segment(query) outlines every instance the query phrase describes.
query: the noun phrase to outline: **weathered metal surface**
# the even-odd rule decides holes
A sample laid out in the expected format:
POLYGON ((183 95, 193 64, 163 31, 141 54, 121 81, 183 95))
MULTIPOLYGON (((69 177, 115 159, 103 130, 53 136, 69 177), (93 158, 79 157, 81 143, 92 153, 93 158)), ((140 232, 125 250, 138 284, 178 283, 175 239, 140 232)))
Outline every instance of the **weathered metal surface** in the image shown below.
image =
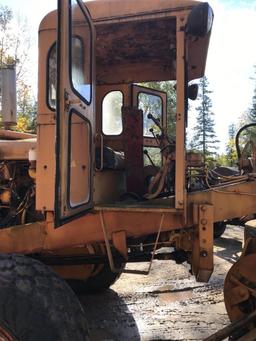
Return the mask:
POLYGON ((213 206, 209 205, 197 205, 198 212, 197 212, 199 220, 195 230, 195 234, 193 242, 192 261, 192 271, 196 277, 199 282, 207 282, 211 275, 214 267, 213 262, 213 206))
POLYGON ((231 321, 236 321, 244 317, 253 312, 256 308, 256 274, 255 270, 256 258, 256 252, 242 257, 233 266, 228 273, 225 281, 224 292, 226 308, 231 321))
POLYGON ((144 168, 143 159, 143 111, 137 108, 129 107, 122 107, 123 133, 123 147, 125 160, 126 178, 126 184, 127 192, 137 193, 143 196, 144 191, 143 166, 144 168))

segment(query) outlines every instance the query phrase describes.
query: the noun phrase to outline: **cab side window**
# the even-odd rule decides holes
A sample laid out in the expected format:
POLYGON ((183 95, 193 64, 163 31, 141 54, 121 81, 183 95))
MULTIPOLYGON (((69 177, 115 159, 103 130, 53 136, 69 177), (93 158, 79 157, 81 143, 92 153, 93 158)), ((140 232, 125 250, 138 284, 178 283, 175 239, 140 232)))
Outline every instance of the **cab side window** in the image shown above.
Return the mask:
POLYGON ((48 54, 47 63, 47 103, 48 107, 52 110, 56 110, 56 94, 57 74, 57 54, 56 43, 54 43, 51 47, 48 54))
POLYGON ((102 104, 102 130, 103 134, 108 135, 119 135, 123 132, 122 117, 123 95, 124 94, 120 91, 110 91, 104 98, 102 104))

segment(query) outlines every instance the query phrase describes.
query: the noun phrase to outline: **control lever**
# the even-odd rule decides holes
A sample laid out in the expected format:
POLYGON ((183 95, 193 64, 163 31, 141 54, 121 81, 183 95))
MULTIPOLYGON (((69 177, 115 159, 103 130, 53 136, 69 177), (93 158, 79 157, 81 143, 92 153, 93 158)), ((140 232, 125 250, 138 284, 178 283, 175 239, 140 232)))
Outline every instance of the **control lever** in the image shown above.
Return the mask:
POLYGON ((147 150, 145 150, 143 151, 144 155, 146 155, 149 161, 153 167, 157 170, 158 170, 158 169, 154 163, 152 159, 147 150))
POLYGON ((152 133, 153 137, 156 138, 156 136, 152 127, 151 129, 150 127, 149 132, 152 133))
POLYGON ((147 118, 152 120, 161 131, 162 133, 163 131, 163 129, 158 119, 154 117, 150 112, 147 116, 147 118))

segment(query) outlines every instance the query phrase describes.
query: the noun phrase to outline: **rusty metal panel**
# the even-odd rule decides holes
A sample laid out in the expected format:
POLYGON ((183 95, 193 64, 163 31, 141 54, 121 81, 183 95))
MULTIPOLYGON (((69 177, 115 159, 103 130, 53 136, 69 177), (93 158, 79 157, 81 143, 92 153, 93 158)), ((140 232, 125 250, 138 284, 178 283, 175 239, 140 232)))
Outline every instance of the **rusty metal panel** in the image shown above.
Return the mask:
POLYGON ((123 119, 123 126, 124 130, 123 135, 124 152, 125 158, 126 180, 127 191, 130 192, 137 193, 142 195, 144 192, 143 169, 144 165, 143 156, 143 111, 133 107, 123 107, 122 111, 123 119))
MULTIPOLYGON (((169 0, 163 1, 157 1, 153 0, 147 1, 122 1, 118 0, 110 1, 104 1, 98 0, 87 2, 88 7, 95 25, 97 40, 96 44, 97 72, 96 78, 99 85, 108 84, 126 83, 152 81, 161 81, 165 80, 176 79, 176 57, 175 52, 176 46, 175 27, 176 17, 182 15, 187 16, 193 7, 199 4, 200 2, 188 0, 178 1, 169 0)), ((207 53, 210 34, 207 37, 189 41, 189 54, 191 61, 188 66, 188 75, 190 80, 201 77, 203 75, 207 53)), ((48 30, 48 32, 56 30, 56 12, 54 11, 46 16, 42 22, 39 30, 40 34, 48 30)))
POLYGON ((185 209, 185 197, 186 193, 185 188, 185 128, 185 57, 185 36, 183 28, 184 26, 184 17, 178 17, 177 20, 177 102, 176 125, 176 162, 175 164, 176 168, 175 172, 176 176, 175 183, 175 208, 180 209, 185 209))

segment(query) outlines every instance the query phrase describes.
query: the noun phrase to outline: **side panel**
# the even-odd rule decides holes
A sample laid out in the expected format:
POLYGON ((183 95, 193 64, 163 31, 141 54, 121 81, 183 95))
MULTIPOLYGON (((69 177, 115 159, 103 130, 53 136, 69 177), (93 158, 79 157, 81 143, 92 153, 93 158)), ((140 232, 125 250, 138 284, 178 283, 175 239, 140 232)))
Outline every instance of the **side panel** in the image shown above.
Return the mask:
MULTIPOLYGON (((49 68, 49 52, 54 43, 56 47, 56 29, 39 31, 39 51, 38 96, 38 106, 37 129, 37 161, 36 170, 37 174, 36 187, 36 209, 40 211, 54 211, 55 191, 55 153, 56 131, 56 115, 55 111, 47 106, 47 94, 49 86, 48 80, 49 68)), ((56 72, 56 57, 55 62, 51 66, 51 71, 56 72)))
POLYGON ((184 210, 186 207, 185 170, 185 119, 186 121, 185 114, 186 110, 185 105, 185 86, 187 86, 185 78, 186 78, 185 69, 186 54, 185 45, 184 22, 184 17, 182 16, 177 18, 177 52, 176 50, 177 58, 176 56, 177 63, 177 94, 176 135, 176 168, 175 173, 178 175, 175 180, 175 208, 177 209, 184 210))

